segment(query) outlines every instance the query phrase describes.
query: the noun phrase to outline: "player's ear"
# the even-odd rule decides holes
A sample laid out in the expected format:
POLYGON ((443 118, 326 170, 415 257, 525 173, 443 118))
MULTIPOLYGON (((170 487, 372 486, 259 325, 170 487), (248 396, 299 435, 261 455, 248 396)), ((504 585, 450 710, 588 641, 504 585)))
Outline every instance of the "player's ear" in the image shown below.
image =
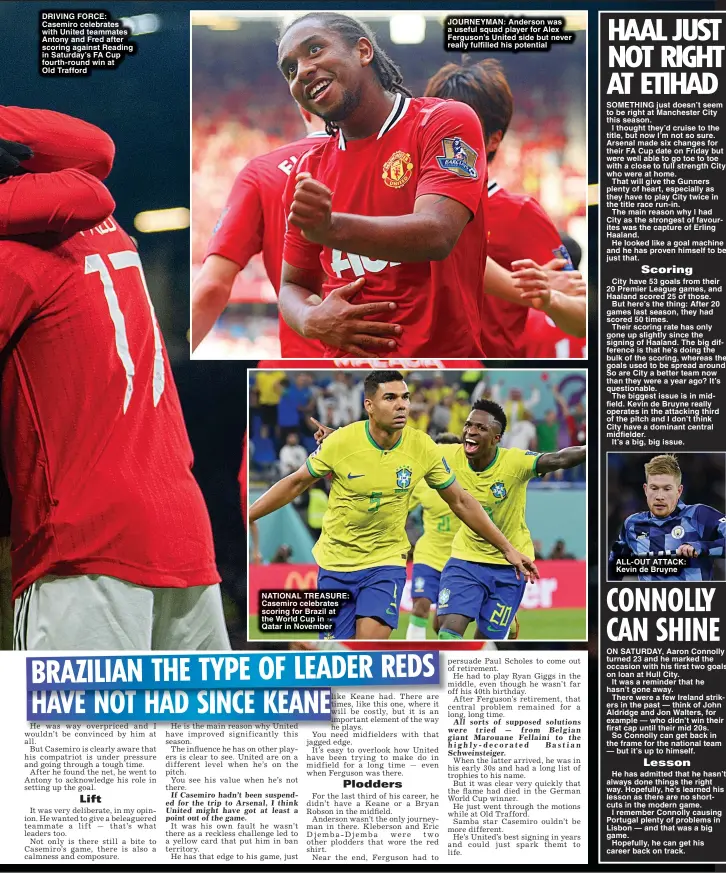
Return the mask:
POLYGON ((503 138, 503 134, 501 130, 497 130, 485 139, 485 149, 488 154, 496 152, 503 138))
POLYGON ((643 489, 644 493, 646 496, 647 498, 648 492, 648 484, 647 482, 643 484, 643 489))
POLYGON ((680 484, 678 487, 677 492, 678 497, 679 499, 683 491, 683 484, 680 484))
POLYGON ((358 41, 356 47, 361 65, 361 66, 365 67, 371 64, 374 54, 373 46, 368 38, 362 37, 358 41))

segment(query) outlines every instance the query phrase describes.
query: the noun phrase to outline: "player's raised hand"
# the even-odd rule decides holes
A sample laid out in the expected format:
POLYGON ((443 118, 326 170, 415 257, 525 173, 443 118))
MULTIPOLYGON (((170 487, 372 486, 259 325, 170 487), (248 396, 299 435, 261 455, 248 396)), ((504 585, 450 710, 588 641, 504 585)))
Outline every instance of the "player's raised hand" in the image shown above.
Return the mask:
POLYGON ((366 278, 362 277, 346 285, 336 288, 318 305, 310 309, 306 323, 306 335, 323 341, 329 346, 338 348, 353 355, 361 357, 369 357, 375 352, 380 351, 391 353, 397 346, 397 341, 403 331, 399 324, 363 320, 368 316, 386 313, 391 314, 397 306, 392 301, 360 304, 354 304, 349 301, 364 285, 366 278))
POLYGON ((676 555, 680 556, 684 556, 690 558, 698 556, 698 551, 694 546, 690 544, 685 543, 680 545, 676 551, 676 555))
POLYGON ((317 428, 314 434, 313 433, 314 438, 318 444, 322 443, 325 438, 334 432, 335 428, 331 428, 324 425, 311 416, 310 415, 310 420, 317 428))
POLYGON ((564 259, 555 258, 546 264, 541 266, 531 259, 524 259, 512 262, 512 276, 515 287, 519 289, 523 300, 528 301, 535 309, 544 309, 550 305, 553 291, 557 291, 568 296, 582 296, 586 294, 586 285, 582 275, 579 271, 562 269, 568 264, 564 259))
POLYGON ((332 222, 332 193, 328 187, 313 178, 310 173, 304 172, 297 175, 296 180, 296 186, 288 218, 289 223, 297 227, 302 231, 305 238, 314 243, 323 244, 332 222))
POLYGON ((514 566, 518 578, 522 575, 526 581, 533 583, 540 576, 534 560, 513 548, 502 553, 506 560, 514 566))

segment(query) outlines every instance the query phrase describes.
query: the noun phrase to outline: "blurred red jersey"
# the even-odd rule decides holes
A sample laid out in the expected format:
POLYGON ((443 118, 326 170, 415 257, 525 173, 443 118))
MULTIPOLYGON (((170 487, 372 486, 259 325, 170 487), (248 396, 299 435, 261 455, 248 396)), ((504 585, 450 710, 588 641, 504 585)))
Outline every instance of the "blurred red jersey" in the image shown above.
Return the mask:
MULTIPOLYGON (((443 260, 414 263, 389 262, 322 247, 306 240, 299 229, 288 224, 283 260, 295 268, 324 272, 323 295, 364 275, 367 282, 351 302, 362 303, 390 300, 398 304, 393 317, 404 328, 398 352, 404 356, 481 357, 482 280, 486 259, 486 163, 480 122, 472 109, 462 103, 434 98, 405 98, 397 94, 392 111, 377 135, 348 142, 342 133, 317 146, 301 160, 297 172, 307 171, 332 191, 332 211, 367 216, 392 216, 412 214, 417 197, 433 193, 461 202, 473 214, 450 255, 443 260)), ((286 215, 293 200, 296 173, 291 175, 285 193, 286 215)), ((344 357, 342 350, 326 347, 326 357, 344 357)))
MULTIPOLYGON (((562 244, 555 226, 536 200, 526 195, 511 193, 492 180, 488 185, 490 230, 488 242, 488 255, 501 266, 510 272, 512 261, 529 258, 542 265, 552 260, 555 255, 553 251, 562 244)), ((484 305, 485 315, 483 341, 485 355, 492 358, 534 357, 527 352, 528 338, 525 332, 529 308, 486 294, 484 305)))
POLYGON ((483 361, 474 359, 443 360, 436 358, 334 358, 336 359, 306 360, 265 360, 258 362, 258 369, 322 369, 332 368, 349 369, 400 369, 404 370, 419 369, 484 369, 483 361))
POLYGON ((584 358, 586 354, 586 338, 577 338, 563 332, 544 312, 530 309, 526 324, 526 358, 584 358))
POLYGON ((0 353, 4 365, 0 382, 0 455, 12 496, 13 598, 43 575, 106 574, 143 586, 182 587, 218 583, 209 517, 201 492, 191 472, 192 455, 169 365, 137 253, 131 240, 111 216, 102 224, 62 241, 50 236, 0 241, 0 353))
MULTIPOLYGON (((268 277, 276 293, 279 291, 285 230, 285 216, 282 199, 286 184, 300 158, 322 138, 328 139, 327 134, 321 133, 308 136, 252 159, 237 176, 224 209, 214 229, 205 257, 216 254, 231 260, 243 269, 253 255, 261 252, 268 277)), ((297 356, 318 357, 324 353, 323 345, 314 340, 306 339, 290 328, 280 314, 279 329, 282 355, 286 357, 297 356)))

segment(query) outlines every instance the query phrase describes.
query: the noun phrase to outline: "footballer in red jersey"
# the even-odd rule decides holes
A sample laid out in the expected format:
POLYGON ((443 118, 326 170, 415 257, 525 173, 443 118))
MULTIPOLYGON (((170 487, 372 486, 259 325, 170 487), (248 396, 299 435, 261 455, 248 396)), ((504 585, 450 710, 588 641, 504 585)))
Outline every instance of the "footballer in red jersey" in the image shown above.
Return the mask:
MULTIPOLYGON (((309 132, 307 136, 251 160, 237 176, 225 206, 215 227, 207 249, 203 266, 192 287, 192 350, 196 348, 208 333, 228 302, 236 276, 246 265, 253 255, 262 252, 264 267, 275 292, 279 292, 285 224, 282 198, 286 183, 301 158, 321 138, 327 138, 319 118, 303 111, 303 119, 309 132)), ((323 344, 311 339, 306 339, 289 327, 280 314, 279 323, 281 354, 285 357, 305 356, 318 357, 323 355, 323 344)))
MULTIPOLYGON (((209 519, 203 498, 191 472, 192 456, 173 379, 136 248, 111 215, 100 224, 67 237, 51 233, 0 239, 0 353, 4 365, 0 379, 0 455, 12 498, 11 526, 16 649, 228 649, 209 519)), ((84 124, 64 116, 66 125, 82 139, 84 124)), ((36 202, 39 215, 49 208, 46 200, 36 202)), ((23 140, 21 115, 14 136, 23 140)), ((39 117, 27 109, 30 129, 39 117)))
MULTIPOLYGON (((509 192, 494 181, 488 181, 489 221, 488 256, 508 271, 512 269, 512 262, 527 258, 543 265, 555 258, 562 243, 554 224, 534 198, 509 192)), ((428 96, 451 98, 464 102, 475 110, 485 133, 485 145, 488 164, 492 162, 511 121, 514 108, 512 94, 500 63, 492 58, 470 66, 445 65, 430 79, 425 92, 428 96)), ((530 310, 528 306, 487 294, 482 307, 485 313, 483 339, 484 353, 491 358, 537 357, 529 347, 529 336, 526 332, 530 310)), ((569 336, 553 325, 553 331, 559 331, 561 340, 569 336)))
POLYGON ((401 84, 400 71, 377 45, 371 30, 350 17, 317 11, 294 21, 281 36, 277 61, 294 98, 304 109, 325 119, 332 139, 315 147, 299 164, 297 175, 289 179, 284 199, 289 212, 280 295, 282 315, 293 328, 326 344, 326 357, 369 356, 375 353, 398 356, 481 357, 482 280, 486 259, 486 164, 481 126, 475 112, 459 102, 412 97, 401 84), (372 308, 351 313, 351 303, 372 308))

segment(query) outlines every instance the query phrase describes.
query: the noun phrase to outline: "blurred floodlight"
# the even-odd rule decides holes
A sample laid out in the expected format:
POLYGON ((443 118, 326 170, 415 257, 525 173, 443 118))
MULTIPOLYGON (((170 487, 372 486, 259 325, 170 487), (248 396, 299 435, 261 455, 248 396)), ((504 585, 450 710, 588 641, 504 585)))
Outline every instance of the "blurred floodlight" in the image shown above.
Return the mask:
POLYGON ((146 211, 138 213, 134 220, 134 225, 137 230, 143 233, 149 233, 184 229, 189 227, 190 221, 190 211, 185 207, 172 208, 146 211))
POLYGON ((145 14, 126 17, 120 19, 123 25, 131 30, 132 36, 137 36, 157 32, 161 27, 161 19, 157 14, 145 14))
POLYGON ((391 41, 395 44, 419 44, 425 41, 426 25, 426 20, 423 15, 412 13, 401 13, 392 15, 390 22, 390 35, 391 41))

